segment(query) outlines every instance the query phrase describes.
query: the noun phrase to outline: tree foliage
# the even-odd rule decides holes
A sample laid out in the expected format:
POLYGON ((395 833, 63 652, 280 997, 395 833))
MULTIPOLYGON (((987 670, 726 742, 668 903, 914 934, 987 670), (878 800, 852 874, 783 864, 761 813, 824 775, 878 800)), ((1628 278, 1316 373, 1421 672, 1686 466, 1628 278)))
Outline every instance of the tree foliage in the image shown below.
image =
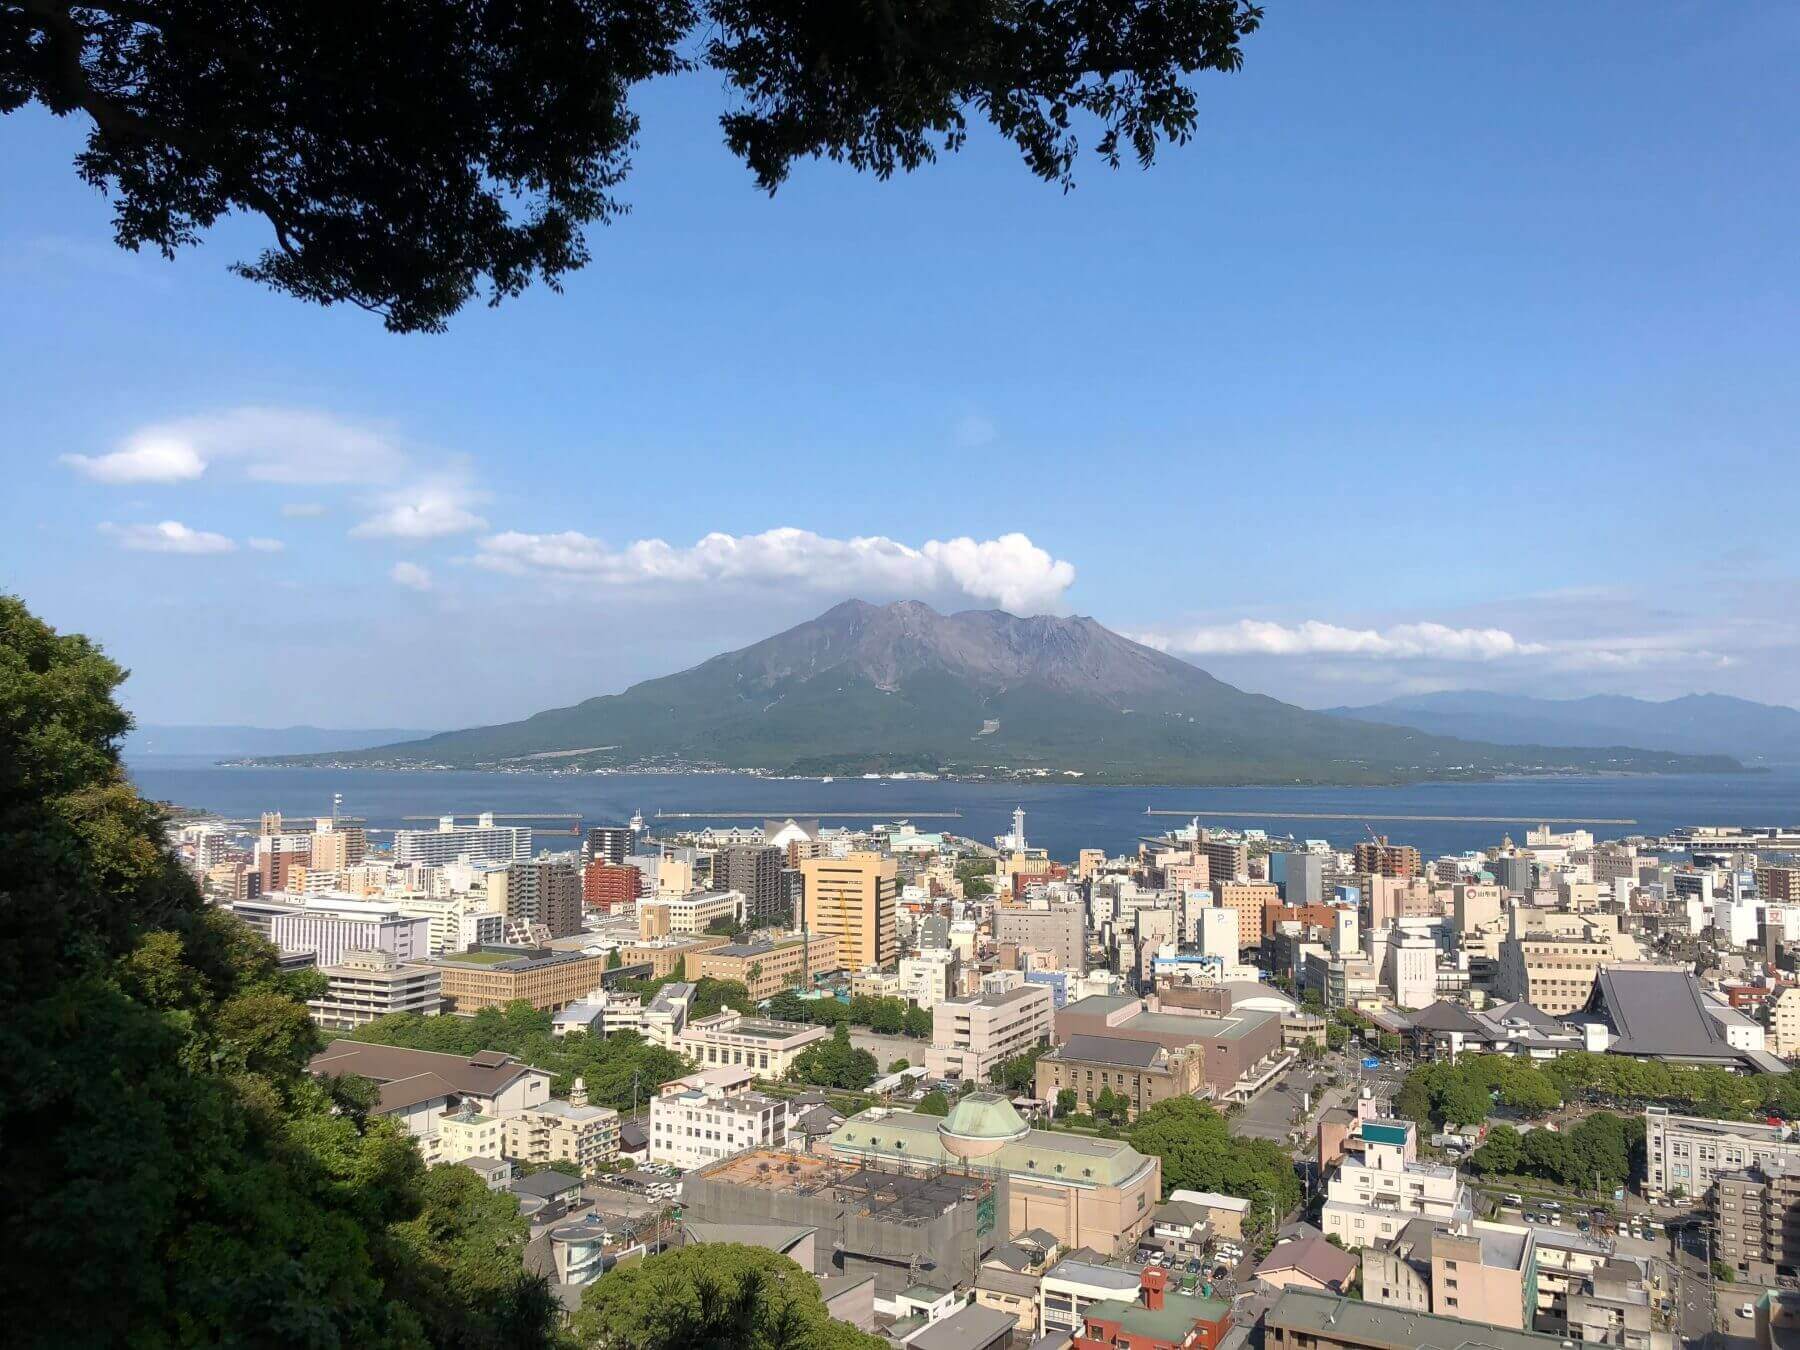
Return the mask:
POLYGON ((1562 1105, 1563 1096, 1550 1072, 1523 1058, 1469 1052, 1455 1061, 1420 1065, 1409 1074, 1395 1098, 1395 1113, 1417 1122, 1425 1133, 1445 1125, 1464 1127, 1479 1125, 1491 1115, 1496 1095, 1500 1106, 1527 1119, 1545 1115, 1562 1105))
POLYGON ((950 1107, 949 1099, 942 1090, 933 1090, 922 1097, 913 1109, 919 1114, 943 1117, 948 1115, 950 1107))
POLYGON ((1535 1178, 1571 1188, 1590 1189, 1598 1182, 1602 1189, 1623 1186, 1643 1168, 1645 1124, 1641 1116, 1624 1117, 1596 1111, 1565 1132, 1534 1128, 1522 1135, 1510 1126, 1501 1125, 1491 1128, 1483 1144, 1469 1155, 1466 1166, 1479 1176, 1535 1178))
POLYGON ((11 597, 0 597, 0 901, 9 941, 0 945, 0 1215, 10 1243, 0 1285, 11 1306, 32 1311, 18 1343, 159 1345, 282 1341, 298 1346, 542 1345, 554 1335, 554 1305, 546 1284, 522 1271, 524 1225, 463 1168, 427 1174, 412 1140, 369 1114, 374 1092, 364 1081, 319 1082, 305 1068, 318 1043, 301 999, 318 981, 281 972, 273 949, 232 916, 207 907, 164 843, 162 816, 129 786, 115 745, 129 723, 111 696, 124 673, 83 638, 57 635, 11 597))
POLYGON ((774 192, 798 159, 829 159, 884 178, 962 148, 972 119, 983 119, 1018 147, 1031 172, 1069 187, 1083 131, 1102 160, 1151 162, 1161 142, 1185 143, 1199 122, 1194 73, 1235 70, 1261 12, 1244 0, 1092 0, 1021 5, 1005 0, 898 0, 873 6, 782 0, 547 0, 526 6, 494 0, 374 0, 354 6, 175 0, 79 5, 60 0, 15 0, 0 6, 0 114, 36 102, 58 116, 84 115, 90 132, 76 172, 112 198, 117 243, 172 254, 233 211, 262 217, 274 245, 234 270, 281 291, 322 304, 348 302, 380 314, 394 331, 435 330, 480 290, 496 303, 539 279, 552 287, 589 260, 583 227, 617 217, 640 123, 630 97, 643 81, 704 67, 728 94, 721 131, 762 189, 774 192))
POLYGON ((1035 1047, 997 1063, 990 1068, 989 1075, 990 1081, 1013 1095, 1032 1095, 1035 1091, 1037 1060, 1051 1047, 1046 1043, 1041 1043, 1035 1047))
POLYGON ((928 1040, 932 1033, 932 1014, 897 997, 856 996, 845 1002, 832 998, 807 999, 790 990, 773 995, 763 1006, 768 1015, 780 1019, 828 1026, 847 1025, 866 1027, 879 1034, 901 1035, 928 1040))
POLYGON ((728 1243, 687 1246, 613 1269, 588 1287, 570 1328, 577 1345, 598 1350, 687 1350, 690 1346, 737 1350, 880 1350, 888 1343, 828 1317, 815 1279, 790 1258, 763 1249, 728 1243))
POLYGON ((816 1086, 855 1090, 866 1088, 878 1075, 878 1062, 871 1053, 854 1047, 849 1040, 847 1024, 839 1023, 830 1039, 809 1047, 795 1057, 788 1074, 789 1080, 816 1086))
POLYGON ((1228 1131, 1226 1119, 1208 1105, 1187 1096, 1159 1102, 1141 1114, 1125 1134, 1137 1151, 1161 1158, 1164 1193, 1177 1189, 1207 1190, 1253 1200, 1247 1224, 1256 1232, 1266 1223, 1268 1202, 1274 1200, 1278 1214, 1285 1215, 1301 1203, 1303 1192, 1291 1159, 1279 1145, 1269 1140, 1234 1138, 1228 1131))
POLYGON ((576 1030, 558 1039, 552 1033, 552 1015, 518 1000, 504 1009, 486 1008, 472 1017, 424 1017, 413 1013, 392 1014, 375 1020, 350 1033, 349 1039, 466 1056, 489 1050, 501 1051, 553 1072, 552 1093, 567 1097, 574 1078, 580 1075, 593 1103, 624 1111, 633 1107, 634 1093, 639 1105, 650 1100, 658 1086, 692 1070, 686 1058, 645 1040, 635 1032, 621 1031, 605 1038, 576 1030))

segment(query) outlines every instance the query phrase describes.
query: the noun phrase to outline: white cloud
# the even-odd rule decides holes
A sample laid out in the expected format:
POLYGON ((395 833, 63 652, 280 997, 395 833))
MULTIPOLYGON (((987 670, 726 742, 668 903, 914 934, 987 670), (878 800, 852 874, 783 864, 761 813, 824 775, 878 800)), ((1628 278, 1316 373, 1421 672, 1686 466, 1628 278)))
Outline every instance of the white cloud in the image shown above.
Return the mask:
POLYGON ((325 515, 327 509, 323 504, 314 502, 297 502, 284 504, 280 508, 280 513, 284 518, 297 519, 315 518, 325 515))
POLYGON ((1431 622, 1401 624, 1382 629, 1356 629, 1314 620, 1288 625, 1270 621, 1245 619, 1233 623, 1160 633, 1139 634, 1137 639, 1161 650, 1200 655, 1347 655, 1400 660, 1427 659, 1458 661, 1487 661, 1513 657, 1542 655, 1551 649, 1544 644, 1522 641, 1502 628, 1459 628, 1431 622))
POLYGON ((481 538, 475 561, 486 568, 517 574, 536 572, 586 578, 610 585, 787 584, 818 590, 908 596, 952 592, 1027 614, 1055 607, 1074 580, 1076 570, 1017 532, 982 541, 964 537, 909 546, 884 537, 831 538, 784 526, 754 535, 709 534, 690 547, 675 547, 660 539, 637 541, 615 549, 596 538, 572 530, 555 534, 502 533, 481 538))
POLYGON ((380 510, 356 525, 350 532, 354 537, 423 540, 487 529, 488 521, 470 508, 484 498, 459 477, 439 476, 384 495, 380 510))
POLYGON ((193 529, 177 521, 167 520, 152 524, 115 525, 109 521, 98 526, 102 533, 114 539, 121 548, 132 551, 198 555, 233 552, 237 547, 234 541, 221 534, 193 529))
POLYGON ((180 482, 198 478, 217 462, 235 465, 251 480, 271 483, 324 485, 393 481, 407 461, 404 449, 387 431, 311 410, 271 407, 242 407, 218 413, 178 419, 139 428, 112 451, 98 456, 64 455, 62 460, 90 478, 106 482, 180 482))
POLYGON ((284 542, 278 539, 262 537, 249 537, 246 542, 252 550, 271 553, 283 551, 286 546, 284 542))
POLYGON ((88 478, 105 483, 172 483, 192 480, 201 476, 206 463, 192 446, 181 441, 154 436, 134 439, 121 449, 99 456, 65 454, 60 459, 88 478))
POLYGON ((420 565, 406 561, 399 561, 390 570, 390 578, 399 585, 419 591, 431 590, 432 582, 430 571, 420 565))

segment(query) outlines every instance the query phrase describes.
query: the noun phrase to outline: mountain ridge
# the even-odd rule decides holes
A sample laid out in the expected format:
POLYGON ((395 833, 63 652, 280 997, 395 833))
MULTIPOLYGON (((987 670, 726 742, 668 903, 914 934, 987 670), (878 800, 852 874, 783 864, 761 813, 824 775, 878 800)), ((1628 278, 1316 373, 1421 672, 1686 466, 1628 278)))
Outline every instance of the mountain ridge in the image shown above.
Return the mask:
POLYGON ((575 768, 712 768, 801 774, 924 771, 977 776, 1072 775, 1103 782, 1238 783, 1375 783, 1544 771, 1736 769, 1729 759, 1698 761, 1634 750, 1574 752, 1486 746, 1310 711, 1228 685, 1192 664, 1129 640, 1087 617, 1017 616, 996 609, 944 614, 914 600, 876 605, 852 599, 796 626, 683 671, 520 720, 352 752, 285 758, 278 762, 515 767, 536 757, 575 768))
POLYGON ((1402 696, 1375 704, 1324 709, 1330 715, 1372 722, 1412 726, 1427 733, 1502 742, 1521 741, 1574 748, 1623 743, 1674 753, 1726 753, 1747 763, 1800 763, 1800 709, 1719 694, 1693 693, 1665 700, 1650 700, 1621 695, 1599 694, 1570 699, 1548 699, 1478 690, 1457 690, 1402 696))

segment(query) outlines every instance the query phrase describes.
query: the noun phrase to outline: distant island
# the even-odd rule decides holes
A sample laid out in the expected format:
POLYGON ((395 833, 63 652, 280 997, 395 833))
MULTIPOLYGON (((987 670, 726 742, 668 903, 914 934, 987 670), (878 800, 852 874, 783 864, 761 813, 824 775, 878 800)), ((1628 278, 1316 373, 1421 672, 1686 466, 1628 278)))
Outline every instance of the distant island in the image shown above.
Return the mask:
POLYGON ((1187 662, 1135 643, 1084 617, 1020 616, 989 610, 944 615, 917 601, 875 606, 854 599, 782 633, 668 676, 518 721, 375 746, 266 758, 258 762, 348 767, 728 771, 823 775, 911 772, 970 778, 1033 778, 1108 784, 1382 784, 1519 774, 1714 772, 1742 769, 1734 758, 1619 747, 1577 749, 1475 742, 1311 711, 1232 687, 1187 662))

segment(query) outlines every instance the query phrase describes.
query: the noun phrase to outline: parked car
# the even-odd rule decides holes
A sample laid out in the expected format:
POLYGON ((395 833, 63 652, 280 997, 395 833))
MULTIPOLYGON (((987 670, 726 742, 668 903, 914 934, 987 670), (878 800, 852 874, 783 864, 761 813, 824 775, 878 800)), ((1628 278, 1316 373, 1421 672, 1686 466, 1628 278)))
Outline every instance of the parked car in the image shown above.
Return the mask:
POLYGON ((1737 1310, 1737 1316, 1741 1318, 1753 1318, 1755 1310, 1753 1304, 1749 1303, 1743 1303, 1737 1310))
POLYGON ((1508 1193, 1503 1196, 1503 1199, 1506 1204, 1513 1206, 1522 1206, 1524 1202, 1522 1195, 1514 1193, 1508 1193))

